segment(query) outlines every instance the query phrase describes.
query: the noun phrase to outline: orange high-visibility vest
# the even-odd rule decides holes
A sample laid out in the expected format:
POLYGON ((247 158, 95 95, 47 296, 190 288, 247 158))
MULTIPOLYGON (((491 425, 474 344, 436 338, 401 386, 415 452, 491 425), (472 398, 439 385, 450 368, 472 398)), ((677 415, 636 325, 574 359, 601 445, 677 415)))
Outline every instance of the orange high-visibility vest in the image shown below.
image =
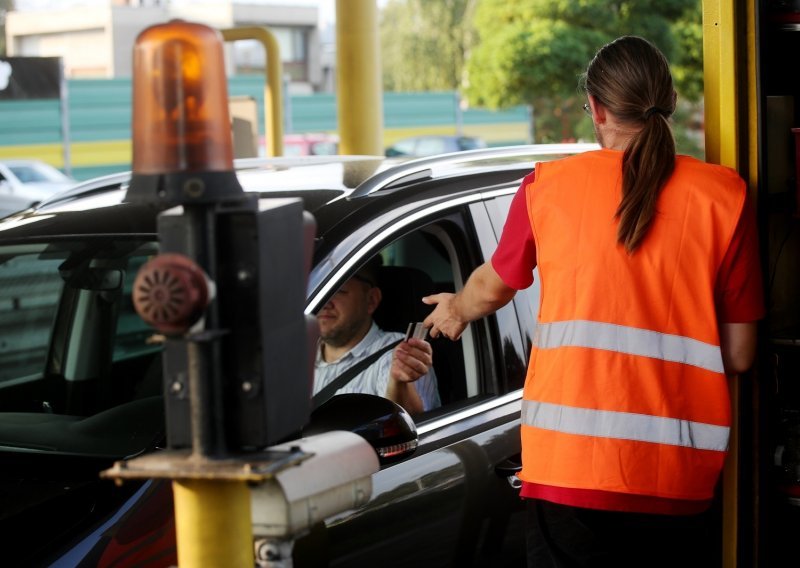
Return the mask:
POLYGON ((523 481, 563 488, 576 488, 686 500, 710 500, 727 452, 730 422, 730 401, 722 362, 714 296, 715 280, 746 199, 746 185, 733 170, 679 155, 674 174, 661 192, 653 224, 643 244, 630 256, 617 241, 615 211, 620 201, 622 152, 605 149, 537 165, 535 181, 525 188, 541 283, 539 317, 525 385, 522 408, 523 481))

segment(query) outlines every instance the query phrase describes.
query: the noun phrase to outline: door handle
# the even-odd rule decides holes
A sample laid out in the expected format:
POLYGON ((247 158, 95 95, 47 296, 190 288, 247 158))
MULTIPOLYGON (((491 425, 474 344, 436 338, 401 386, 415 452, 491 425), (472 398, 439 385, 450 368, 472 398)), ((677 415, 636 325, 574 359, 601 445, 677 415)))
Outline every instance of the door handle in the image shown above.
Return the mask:
POLYGON ((496 474, 501 477, 505 477, 513 489, 518 490, 522 487, 522 482, 516 474, 522 469, 521 458, 520 454, 506 459, 495 465, 494 469, 496 474))

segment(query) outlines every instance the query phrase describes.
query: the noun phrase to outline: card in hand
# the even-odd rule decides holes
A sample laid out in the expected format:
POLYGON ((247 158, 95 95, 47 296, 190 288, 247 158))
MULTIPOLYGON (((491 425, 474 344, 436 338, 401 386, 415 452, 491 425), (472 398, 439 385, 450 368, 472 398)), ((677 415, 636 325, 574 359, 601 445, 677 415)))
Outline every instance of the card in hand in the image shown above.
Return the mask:
POLYGON ((408 326, 405 338, 406 342, 411 338, 421 339, 425 339, 427 332, 427 328, 425 328, 423 322, 411 322, 408 326))

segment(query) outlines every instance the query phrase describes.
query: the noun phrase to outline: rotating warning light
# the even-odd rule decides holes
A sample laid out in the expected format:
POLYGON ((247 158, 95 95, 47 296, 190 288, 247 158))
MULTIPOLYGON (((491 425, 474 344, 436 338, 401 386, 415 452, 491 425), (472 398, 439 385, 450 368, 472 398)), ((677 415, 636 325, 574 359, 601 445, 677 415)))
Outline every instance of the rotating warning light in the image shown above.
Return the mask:
POLYGON ((171 205, 179 203, 208 203, 230 194, 242 194, 233 170, 233 145, 221 33, 207 26, 174 19, 168 23, 151 26, 140 33, 134 46, 132 131, 133 135, 133 175, 127 200, 162 202, 171 205))
POLYGON ((136 173, 162 173, 182 171, 219 171, 232 169, 233 159, 227 89, 220 34, 207 26, 181 21, 173 21, 146 29, 138 37, 134 53, 133 105, 133 131, 134 139, 133 168, 136 173))

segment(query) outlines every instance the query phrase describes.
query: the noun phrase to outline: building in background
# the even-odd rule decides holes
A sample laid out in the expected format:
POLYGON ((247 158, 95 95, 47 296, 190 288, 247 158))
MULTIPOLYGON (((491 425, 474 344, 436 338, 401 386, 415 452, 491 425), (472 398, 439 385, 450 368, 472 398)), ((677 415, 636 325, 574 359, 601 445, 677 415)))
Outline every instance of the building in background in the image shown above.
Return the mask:
MULTIPOLYGON (((8 58, 58 59, 65 69, 67 99, 0 100, 0 159, 34 158, 53 165, 82 180, 131 169, 132 54, 136 38, 145 27, 179 18, 223 29, 264 25, 275 35, 280 46, 284 73, 283 110, 284 154, 291 153, 299 137, 303 152, 332 151, 339 131, 336 98, 336 37, 335 14, 336 0, 15 0, 16 11, 9 13, 8 58)), ((462 109, 456 92, 408 93, 387 92, 383 98, 384 147, 409 136, 433 135, 440 136, 464 135, 480 138, 492 147, 529 142, 530 110, 522 106, 499 111, 477 108, 462 109)), ((265 152, 266 124, 264 70, 265 58, 262 44, 254 40, 227 43, 228 83, 236 156, 250 156, 265 152)))
MULTIPOLYGON (((89 5, 61 7, 61 2, 47 8, 9 12, 6 17, 6 47, 8 56, 63 57, 66 78, 115 78, 130 77, 132 73, 132 52, 137 35, 148 26, 178 18, 205 24, 218 29, 251 26, 265 26, 275 35, 280 47, 284 73, 288 80, 290 91, 296 93, 310 93, 324 89, 326 85, 320 58, 319 19, 318 7, 287 0, 283 3, 258 4, 227 0, 188 2, 181 3, 156 0, 109 0, 89 5)), ((241 40, 226 46, 226 59, 230 74, 263 73, 266 59, 263 47, 259 41, 241 40)))

